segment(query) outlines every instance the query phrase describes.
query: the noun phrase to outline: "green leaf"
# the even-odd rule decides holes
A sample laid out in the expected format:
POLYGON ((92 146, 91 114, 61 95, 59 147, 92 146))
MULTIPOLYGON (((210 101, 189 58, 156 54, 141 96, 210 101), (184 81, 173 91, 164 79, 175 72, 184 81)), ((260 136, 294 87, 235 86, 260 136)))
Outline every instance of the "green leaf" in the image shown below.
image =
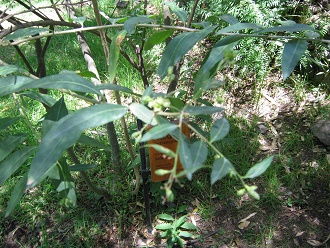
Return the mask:
MULTIPOLYGON (((238 41, 244 38, 244 36, 238 35, 230 35, 232 36, 228 36, 223 38, 218 42, 214 45, 214 48, 224 46, 226 46, 230 44, 234 43, 234 45, 236 45, 238 41)), ((233 47, 232 45, 231 47, 233 47)))
POLYGON ((9 136, 4 139, 0 141, 0 161, 1 161, 7 157, 11 152, 15 150, 15 149, 26 137, 26 135, 24 134, 18 134, 20 135, 15 135, 9 136))
POLYGON ((84 171, 92 169, 96 167, 97 167, 97 165, 81 164, 76 164, 72 166, 70 166, 68 167, 69 171, 84 171))
POLYGON ((210 142, 212 143, 219 140, 223 139, 228 133, 230 128, 230 125, 227 119, 223 117, 215 122, 212 127, 210 133, 210 142))
POLYGON ((133 94, 139 96, 140 96, 140 95, 133 93, 134 92, 130 89, 126 87, 115 84, 99 84, 101 85, 96 85, 96 88, 99 90, 108 90, 121 91, 126 93, 133 94))
POLYGON ((171 41, 166 47, 159 64, 158 73, 163 80, 167 76, 168 72, 168 68, 171 67, 179 61, 196 43, 203 39, 214 30, 217 26, 211 26, 199 31, 194 33, 188 32, 183 33, 173 38, 171 41))
POLYGON ((164 224, 160 224, 156 226, 155 225, 155 229, 160 230, 165 230, 172 229, 172 225, 168 223, 162 223, 164 224))
POLYGON ((167 39, 170 36, 174 33, 174 30, 165 30, 163 31, 159 31, 152 34, 146 41, 144 48, 146 51, 151 49, 156 45, 161 43, 167 39))
POLYGON ((13 191, 12 192, 11 197, 8 203, 6 211, 5 217, 8 217, 12 212, 19 202, 23 195, 26 188, 27 178, 27 174, 25 174, 19 181, 15 186, 13 191))
POLYGON ((153 125, 153 126, 157 124, 157 122, 154 116, 154 113, 146 107, 144 105, 137 103, 132 103, 129 107, 130 111, 139 119, 145 123, 148 124, 153 125))
POLYGON ((184 224, 186 220, 186 216, 184 216, 180 217, 178 220, 177 219, 174 223, 175 228, 179 228, 182 224, 184 224))
POLYGON ((169 221, 173 221, 174 219, 171 215, 167 214, 159 214, 158 217, 160 219, 169 221))
POLYGON ((42 140, 40 145, 32 162, 28 178, 28 186, 33 187, 43 179, 54 164, 61 156, 64 150, 65 150, 74 144, 79 138, 83 130, 106 124, 107 123, 119 119, 127 112, 127 108, 121 105, 107 104, 99 104, 87 108, 81 109, 62 118, 57 122, 53 124, 53 125, 42 140))
POLYGON ((56 102, 56 100, 52 97, 46 94, 44 94, 34 91, 26 91, 19 94, 28 97, 44 104, 45 104, 50 107, 54 105, 56 102))
POLYGON ((153 140, 162 138, 169 134, 173 131, 178 128, 178 126, 174 124, 161 124, 152 128, 146 133, 143 136, 140 141, 141 142, 145 142, 153 139, 153 140))
POLYGON ((22 87, 23 87, 29 83, 30 82, 35 80, 33 79, 22 76, 10 76, 6 77, 0 78, 0 97, 3 96, 16 92, 20 91, 22 87))
POLYGON ((242 30, 249 29, 259 30, 263 28, 262 26, 257 24, 251 23, 236 23, 220 30, 221 31, 216 32, 216 35, 224 34, 225 33, 234 32, 242 30))
POLYGON ((109 64, 109 79, 110 83, 113 83, 113 79, 114 81, 116 75, 118 62, 120 50, 120 45, 125 38, 126 34, 126 31, 124 30, 119 32, 114 36, 110 45, 110 55, 111 53, 109 64))
POLYGON ((257 33, 261 33, 276 32, 291 32, 308 31, 306 30, 312 31, 316 31, 314 28, 308 25, 304 24, 299 24, 293 23, 295 24, 286 25, 282 25, 280 26, 263 29, 258 31, 257 33))
POLYGON ((214 113, 223 111, 224 109, 219 107, 209 106, 189 106, 184 109, 184 112, 190 115, 205 115, 212 114, 214 113))
POLYGON ((234 168, 230 162, 230 161, 223 157, 219 158, 214 161, 213 168, 211 174, 211 184, 213 184, 217 181, 221 179, 225 176, 231 171, 235 169, 234 168))
POLYGON ((192 156, 192 166, 191 166, 193 170, 194 171, 198 170, 205 161, 207 157, 208 152, 207 145, 203 142, 199 140, 199 141, 194 142, 191 146, 190 149, 192 156))
POLYGON ((229 14, 223 14, 225 15, 221 15, 219 18, 223 20, 232 25, 238 23, 239 23, 238 19, 233 16, 229 14))
POLYGON ((19 29, 12 33, 4 37, 3 40, 16 40, 20 38, 23 38, 34 35, 49 31, 50 30, 46 28, 42 28, 28 27, 30 28, 25 28, 19 29))
POLYGON ((59 120, 63 117, 67 115, 68 115, 68 110, 66 106, 64 101, 64 97, 63 96, 50 108, 45 116, 45 119, 53 121, 55 121, 55 122, 59 120))
POLYGON ((89 93, 101 95, 100 91, 95 87, 93 83, 86 79, 75 74, 71 73, 65 74, 60 74, 44 77, 40 79, 34 80, 26 77, 18 76, 13 76, 2 78, 0 80, 0 86, 1 84, 0 92, 0 96, 2 96, 27 89, 37 88, 52 89, 66 89, 79 92, 89 93))
POLYGON ((185 222, 182 226, 181 224, 181 228, 189 230, 197 230, 197 227, 193 224, 189 222, 185 222))
POLYGON ((160 145, 156 144, 146 144, 145 147, 150 147, 161 153, 165 154, 168 157, 172 157, 174 158, 176 156, 174 152, 171 150, 160 145))
POLYGON ((3 161, 0 164, 0 185, 1 185, 19 168, 30 156, 36 149, 36 147, 25 147, 15 152, 9 156, 3 161))
POLYGON ((180 231, 179 234, 179 236, 187 238, 189 238, 193 236, 194 235, 187 231, 180 231))
POLYGON ((154 21, 154 20, 148 17, 144 16, 139 16, 141 17, 134 17, 130 18, 126 21, 125 21, 124 25, 124 29, 126 30, 128 35, 134 34, 136 25, 139 24, 150 23, 154 21))
POLYGON ((0 130, 1 130, 5 129, 19 120, 21 119, 17 117, 6 117, 4 118, 0 118, 0 130))
POLYGON ((180 157, 180 160, 183 166, 186 170, 189 169, 192 163, 192 156, 191 152, 189 148, 188 140, 183 138, 184 137, 180 136, 178 145, 178 149, 180 157))
POLYGON ((81 135, 78 141, 76 142, 83 144, 94 147, 106 150, 106 151, 110 151, 111 150, 108 146, 93 138, 89 137, 85 135, 81 135))
POLYGON ((270 165, 274 157, 275 156, 271 156, 256 164, 251 168, 249 170, 245 176, 242 178, 254 178, 260 175, 265 172, 270 165))
POLYGON ((282 71, 283 79, 285 80, 291 73, 307 49, 308 45, 308 42, 304 40, 293 40, 286 42, 283 50, 282 59, 282 71))
POLYGON ((13 73, 28 73, 28 71, 18 66, 14 65, 2 65, 4 66, 0 66, 0 76, 7 75, 13 73))
POLYGON ((174 2, 165 2, 165 5, 169 6, 169 8, 170 8, 172 12, 174 12, 183 23, 186 22, 187 16, 187 12, 183 9, 179 8, 178 5, 174 2))
POLYGON ((171 170, 157 169, 155 172, 156 175, 161 176, 168 174, 172 173, 171 172, 171 170))

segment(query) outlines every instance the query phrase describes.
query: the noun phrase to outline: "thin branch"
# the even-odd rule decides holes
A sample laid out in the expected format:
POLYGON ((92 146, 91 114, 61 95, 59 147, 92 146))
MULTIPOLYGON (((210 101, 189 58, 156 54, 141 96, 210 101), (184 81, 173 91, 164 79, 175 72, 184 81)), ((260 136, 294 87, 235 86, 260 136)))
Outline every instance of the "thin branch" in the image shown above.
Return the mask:
POLYGON ((199 0, 195 0, 191 11, 187 21, 187 25, 185 26, 190 27, 191 27, 191 25, 193 18, 195 14, 195 13, 199 0))

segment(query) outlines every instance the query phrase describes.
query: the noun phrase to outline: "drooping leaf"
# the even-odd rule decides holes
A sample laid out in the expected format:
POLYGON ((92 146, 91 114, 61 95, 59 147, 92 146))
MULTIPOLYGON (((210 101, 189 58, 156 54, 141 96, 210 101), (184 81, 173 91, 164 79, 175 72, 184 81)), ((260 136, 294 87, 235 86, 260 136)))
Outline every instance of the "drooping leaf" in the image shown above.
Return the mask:
POLYGON ((184 109, 184 112, 190 115, 205 115, 212 114, 214 113, 223 111, 224 109, 219 107, 209 106, 189 106, 184 109))
POLYGON ((236 23, 220 30, 221 31, 216 32, 216 35, 220 35, 226 33, 239 31, 247 29, 259 30, 263 28, 262 26, 254 23, 236 23))
POLYGON ((26 92, 22 92, 19 94, 28 97, 37 101, 41 103, 45 104, 50 107, 53 106, 56 102, 56 100, 52 97, 50 95, 44 94, 34 91, 24 91, 26 92))
POLYGON ((69 171, 84 171, 92 169, 97 167, 97 165, 83 164, 76 164, 72 166, 70 166, 68 167, 69 171))
POLYGON ((174 30, 162 30, 164 31, 159 31, 152 34, 147 40, 144 47, 144 50, 149 50, 155 46, 156 45, 161 43, 167 39, 167 38, 173 34, 174 30))
POLYGON ((3 161, 0 164, 0 185, 1 185, 19 168, 30 156, 36 149, 36 147, 25 147, 15 152, 9 156, 3 161))
POLYGON ((167 214, 163 213, 165 214, 159 214, 158 217, 160 219, 169 221, 173 221, 174 219, 171 215, 167 214))
POLYGON ((218 158, 214 161, 213 168, 211 174, 211 184, 213 184, 217 181, 221 179, 225 176, 231 171, 235 169, 234 168, 230 162, 230 161, 223 157, 219 158, 218 158))
POLYGON ((148 17, 144 16, 140 16, 138 17, 134 17, 130 18, 126 21, 125 21, 124 25, 124 29, 126 30, 128 35, 134 34, 135 30, 137 24, 144 24, 153 22, 154 20, 148 17))
POLYGON ((212 143, 219 140, 223 139, 228 133, 230 128, 230 125, 227 119, 223 117, 215 122, 212 126, 210 133, 210 142, 212 143))
POLYGON ((290 25, 284 25, 268 28, 263 29, 258 31, 258 33, 262 33, 277 32, 291 32, 308 31, 306 30, 312 31, 316 31, 314 28, 308 25, 304 24, 291 23, 290 25))
POLYGON ((21 119, 17 117, 6 117, 4 118, 0 118, 0 130, 1 130, 5 129, 19 120, 21 119))
POLYGON ((4 139, 0 141, 0 161, 1 161, 7 157, 26 137, 26 135, 24 134, 20 134, 18 135, 14 135, 8 136, 4 139))
POLYGON ((181 136, 180 136, 178 145, 178 149, 180 158, 180 160, 182 164, 185 169, 189 169, 192 163, 192 157, 188 142, 189 141, 185 139, 181 136))
POLYGON ((172 12, 174 12, 183 23, 186 22, 187 16, 187 12, 183 9, 178 6, 175 2, 165 2, 165 5, 169 6, 169 8, 170 8, 172 12))
POLYGON ((141 142, 145 142, 151 140, 159 139, 164 137, 169 134, 173 131, 178 128, 178 126, 174 124, 161 124, 152 128, 146 133, 143 136, 140 141, 141 142))
POLYGON ((282 59, 282 71, 283 79, 285 80, 291 73, 307 49, 308 45, 308 42, 304 40, 293 40, 286 42, 283 50, 282 59))
POLYGON ((270 165, 274 157, 275 156, 271 156, 256 164, 251 168, 249 170, 245 176, 243 177, 246 178, 254 178, 260 175, 265 172, 270 165))
POLYGON ((199 169, 200 169, 203 164, 207 158, 208 152, 207 145, 203 142, 199 140, 199 141, 194 142, 190 147, 191 161, 191 163, 185 166, 186 174, 187 178, 190 180, 192 180, 192 174, 199 169))
POLYGON ((175 153, 170 149, 157 144, 146 144, 145 147, 150 147, 161 153, 165 154, 167 157, 171 157, 173 158, 175 157, 175 153))
POLYGON ((64 150, 65 150, 74 144, 79 138, 83 130, 106 124, 107 123, 119 119, 127 112, 127 108, 121 105, 107 104, 99 104, 87 108, 81 109, 62 118, 57 122, 53 124, 51 128, 43 138, 34 158, 28 175, 28 186, 33 187, 43 179, 54 164, 61 156, 64 150))
POLYGON ((148 124, 152 125, 156 125, 157 123, 156 118, 155 120, 154 114, 153 112, 143 105, 138 103, 132 103, 129 107, 130 111, 139 119, 145 123, 148 124))
POLYGON ((76 142, 83 144, 94 147, 106 150, 107 151, 111 150, 110 149, 108 146, 95 139, 85 135, 81 135, 78 141, 76 142))
POLYGON ((18 76, 11 76, 3 78, 0 78, 0 96, 2 96, 16 92, 26 89, 38 88, 53 89, 66 89, 79 92, 90 93, 100 95, 101 93, 96 88, 94 84, 88 80, 75 74, 71 73, 65 74, 60 74, 48 76, 40 79, 34 80, 26 77, 18 76))
POLYGON ((27 27, 29 28, 25 28, 19 29, 8 35, 3 38, 3 40, 16 40, 20 38, 23 38, 34 35, 49 31, 49 29, 45 28, 27 27))
POLYGON ((181 224, 181 228, 189 230, 197 230, 197 227, 193 224, 189 222, 185 222, 182 226, 181 224))
POLYGON ((165 230, 172 229, 172 225, 168 223, 164 223, 162 224, 157 225, 156 224, 155 229, 160 230, 165 230))
POLYGON ((14 65, 2 65, 4 66, 0 66, 0 76, 7 75, 13 73, 28 73, 28 71, 18 66, 14 65))
POLYGON ((27 178, 27 174, 25 174, 18 182, 15 186, 13 191, 12 192, 11 197, 8 203, 6 211, 5 217, 8 217, 12 212, 19 202, 23 195, 26 188, 27 178))
POLYGON ((217 26, 210 26, 202 30, 194 33, 187 32, 179 35, 173 38, 166 48, 162 56, 158 69, 158 73, 163 80, 167 76, 168 72, 168 68, 171 67, 179 61, 196 43, 203 39, 214 30, 217 26))
POLYGON ((110 83, 113 83, 113 81, 116 75, 117 70, 117 66, 119 57, 120 49, 120 45, 124 39, 126 35, 126 32, 127 31, 123 30, 119 32, 113 37, 110 47, 110 51, 109 70, 109 79, 110 83))

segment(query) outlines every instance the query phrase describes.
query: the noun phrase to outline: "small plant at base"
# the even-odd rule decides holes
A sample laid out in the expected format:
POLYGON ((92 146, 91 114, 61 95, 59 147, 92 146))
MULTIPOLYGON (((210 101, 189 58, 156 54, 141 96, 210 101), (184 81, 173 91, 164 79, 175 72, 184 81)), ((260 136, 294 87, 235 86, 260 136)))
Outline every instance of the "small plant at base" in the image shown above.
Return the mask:
POLYGON ((197 230, 197 227, 193 224, 189 222, 186 221, 186 216, 183 216, 178 219, 174 219, 171 215, 167 214, 159 214, 158 218, 172 223, 164 223, 160 224, 155 227, 158 230, 164 231, 163 232, 161 236, 163 238, 167 238, 167 247, 173 247, 177 243, 180 247, 184 247, 183 240, 182 238, 190 238, 194 235, 193 234, 185 230, 197 230))

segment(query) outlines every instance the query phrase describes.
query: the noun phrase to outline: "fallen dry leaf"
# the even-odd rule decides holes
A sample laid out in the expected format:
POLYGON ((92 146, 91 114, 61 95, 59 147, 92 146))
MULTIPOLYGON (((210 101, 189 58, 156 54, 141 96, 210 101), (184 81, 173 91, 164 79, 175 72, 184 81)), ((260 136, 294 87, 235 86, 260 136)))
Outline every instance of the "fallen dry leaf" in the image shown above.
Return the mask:
POLYGON ((240 229, 243 229, 249 226, 250 222, 251 221, 242 221, 244 222, 240 222, 238 226, 240 229))
POLYGON ((308 240, 307 243, 308 243, 314 247, 317 247, 322 245, 322 243, 316 240, 308 240))

